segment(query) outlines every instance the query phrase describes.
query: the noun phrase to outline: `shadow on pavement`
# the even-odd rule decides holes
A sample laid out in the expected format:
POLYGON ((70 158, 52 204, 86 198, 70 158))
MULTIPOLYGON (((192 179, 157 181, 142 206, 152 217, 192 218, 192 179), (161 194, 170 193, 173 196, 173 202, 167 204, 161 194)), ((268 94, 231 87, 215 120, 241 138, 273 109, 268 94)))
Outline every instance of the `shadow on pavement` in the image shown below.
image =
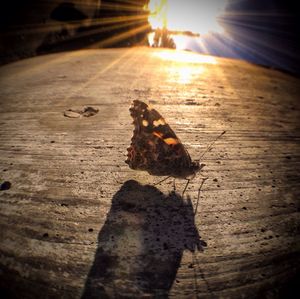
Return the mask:
POLYGON ((185 200, 180 196, 173 192, 168 195, 164 195, 155 187, 148 185, 144 186, 133 180, 124 183, 120 189, 114 196, 112 200, 112 205, 104 225, 98 235, 98 245, 93 264, 88 275, 83 293, 82 298, 116 298, 153 297, 166 298, 175 278, 184 250, 201 250, 205 242, 201 241, 197 228, 195 227, 193 209, 190 199, 185 200))

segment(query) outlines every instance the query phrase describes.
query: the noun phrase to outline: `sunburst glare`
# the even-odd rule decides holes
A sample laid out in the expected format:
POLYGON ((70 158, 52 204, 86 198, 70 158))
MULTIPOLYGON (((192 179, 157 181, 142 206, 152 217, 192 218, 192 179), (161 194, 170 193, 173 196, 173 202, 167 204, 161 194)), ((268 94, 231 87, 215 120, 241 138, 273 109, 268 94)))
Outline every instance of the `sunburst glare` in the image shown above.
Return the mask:
POLYGON ((153 54, 153 55, 160 58, 164 60, 172 61, 180 63, 186 63, 201 64, 205 63, 208 64, 217 64, 217 62, 215 58, 211 56, 202 55, 194 53, 191 53, 179 51, 175 52, 167 51, 161 51, 156 53, 153 54))
POLYGON ((171 62, 171 64, 167 64, 166 69, 167 77, 169 82, 176 82, 182 84, 189 84, 196 80, 205 73, 206 69, 205 64, 216 65, 217 61, 214 57, 205 55, 182 51, 162 50, 164 51, 154 52, 153 57, 157 57, 162 60, 171 62), (197 67, 194 65, 197 64, 197 67))
POLYGON ((153 30, 160 28, 166 28, 171 31, 190 31, 194 33, 206 34, 210 32, 222 32, 222 28, 218 22, 218 17, 224 11, 227 1, 225 0, 212 0, 208 1, 202 0, 189 0, 185 1, 175 0, 150 0, 148 7, 150 13, 149 22, 153 30))

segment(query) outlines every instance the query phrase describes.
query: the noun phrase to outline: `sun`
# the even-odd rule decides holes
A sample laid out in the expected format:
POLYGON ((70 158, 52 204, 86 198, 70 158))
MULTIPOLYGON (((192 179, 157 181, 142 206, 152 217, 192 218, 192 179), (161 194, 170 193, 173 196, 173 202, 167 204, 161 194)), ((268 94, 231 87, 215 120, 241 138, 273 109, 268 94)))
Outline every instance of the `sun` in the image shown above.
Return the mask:
POLYGON ((147 8, 150 14, 148 20, 153 30, 160 28, 166 28, 171 31, 188 31, 202 35, 211 32, 222 32, 223 30, 218 21, 219 16, 224 12, 228 0, 184 0, 186 1, 178 0, 150 0, 147 8))

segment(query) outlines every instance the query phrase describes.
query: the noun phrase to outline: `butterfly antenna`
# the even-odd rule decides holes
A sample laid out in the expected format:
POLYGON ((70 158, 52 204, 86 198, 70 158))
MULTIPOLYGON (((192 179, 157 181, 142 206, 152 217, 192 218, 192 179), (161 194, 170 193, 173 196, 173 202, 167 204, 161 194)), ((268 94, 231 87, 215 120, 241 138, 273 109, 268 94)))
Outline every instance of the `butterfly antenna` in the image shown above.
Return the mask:
POLYGON ((222 137, 226 132, 227 131, 223 131, 220 135, 215 138, 216 139, 212 141, 212 142, 206 149, 202 154, 199 159, 199 162, 205 154, 212 149, 212 147, 218 139, 222 137))

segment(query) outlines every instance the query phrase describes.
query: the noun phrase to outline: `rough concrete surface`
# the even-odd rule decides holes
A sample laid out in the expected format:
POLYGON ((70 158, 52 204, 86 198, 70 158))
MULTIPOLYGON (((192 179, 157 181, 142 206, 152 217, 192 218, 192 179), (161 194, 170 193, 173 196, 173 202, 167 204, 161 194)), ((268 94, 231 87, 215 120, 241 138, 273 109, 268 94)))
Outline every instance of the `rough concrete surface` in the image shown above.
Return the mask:
POLYGON ((0 192, 0 260, 2 293, 10 298, 166 298, 287 298, 293 288, 300 268, 299 209, 299 115, 299 79, 283 73, 239 61, 161 49, 133 48, 77 51, 36 57, 0 67, 0 172, 1 184, 7 183, 0 192), (171 179, 153 187, 162 178, 131 170, 124 162, 134 127, 128 109, 134 98, 150 104, 162 114, 185 145, 193 159, 197 159, 215 137, 223 131, 228 131, 201 160, 207 165, 191 182, 183 198, 180 196, 186 181, 176 180, 176 194, 171 179), (197 214, 193 214, 202 175, 209 178, 202 187, 197 214), (92 107, 100 111, 84 118, 85 107, 92 107), (64 111, 74 112, 77 117, 67 117, 64 111))

